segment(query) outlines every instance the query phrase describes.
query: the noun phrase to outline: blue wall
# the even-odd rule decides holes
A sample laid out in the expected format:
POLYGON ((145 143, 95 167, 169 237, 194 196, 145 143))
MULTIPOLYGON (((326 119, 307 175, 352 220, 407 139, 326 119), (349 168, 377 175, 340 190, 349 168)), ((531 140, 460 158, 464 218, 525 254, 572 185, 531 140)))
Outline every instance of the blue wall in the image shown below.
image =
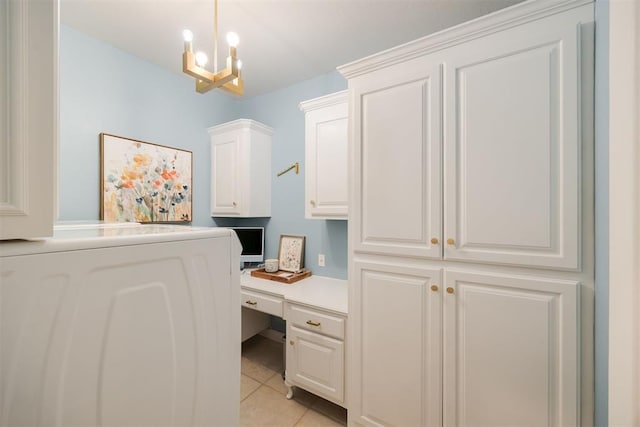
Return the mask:
POLYGON ((60 147, 59 192, 60 220, 97 220, 99 216, 99 133, 104 132, 193 151, 194 165, 193 226, 266 225, 266 257, 277 257, 279 234, 301 234, 307 236, 305 265, 318 275, 347 278, 347 221, 304 220, 304 115, 297 107, 301 101, 344 89, 347 83, 336 71, 274 92, 250 99, 236 98, 217 91, 202 95, 195 92, 193 78, 172 73, 62 25, 60 49, 60 147), (272 215, 271 219, 211 219, 210 214, 210 144, 206 128, 238 118, 252 118, 273 127, 272 215), (276 179, 276 172, 296 161, 301 163, 301 175, 291 173, 276 179), (318 253, 326 254, 326 267, 317 267, 318 253))
POLYGON ((299 102, 348 88, 347 82, 339 73, 333 72, 291 86, 286 88, 240 102, 239 108, 243 117, 257 120, 274 128, 272 167, 272 217, 268 222, 265 242, 267 257, 272 258, 277 257, 279 238, 280 234, 306 234, 305 263, 315 274, 346 279, 347 273, 347 221, 304 220, 305 193, 304 189, 305 163, 305 138, 304 113, 298 109, 299 102), (292 171, 280 177, 276 177, 277 172, 286 168, 295 162, 299 162, 301 167, 299 176, 292 171), (318 254, 325 254, 326 267, 318 267, 318 254))
POLYGON ((193 224, 202 226, 213 225, 209 214, 209 194, 210 148, 206 128, 237 117, 234 100, 219 93, 200 95, 195 92, 193 80, 161 69, 113 47, 86 36, 68 27, 62 26, 60 49, 60 163, 59 176, 60 220, 97 220, 99 216, 99 133, 104 132, 140 140, 187 149, 193 152, 193 224))

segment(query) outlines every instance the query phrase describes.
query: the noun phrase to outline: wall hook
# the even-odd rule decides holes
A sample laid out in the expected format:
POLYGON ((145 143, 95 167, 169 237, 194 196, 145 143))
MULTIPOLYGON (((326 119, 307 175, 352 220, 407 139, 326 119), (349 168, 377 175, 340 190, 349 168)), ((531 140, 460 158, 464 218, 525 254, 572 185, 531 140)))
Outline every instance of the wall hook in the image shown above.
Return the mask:
POLYGON ((287 168, 278 173, 277 176, 279 177, 284 174, 290 171, 295 168, 295 173, 298 174, 299 174, 299 163, 297 162, 294 164, 293 164, 287 168))

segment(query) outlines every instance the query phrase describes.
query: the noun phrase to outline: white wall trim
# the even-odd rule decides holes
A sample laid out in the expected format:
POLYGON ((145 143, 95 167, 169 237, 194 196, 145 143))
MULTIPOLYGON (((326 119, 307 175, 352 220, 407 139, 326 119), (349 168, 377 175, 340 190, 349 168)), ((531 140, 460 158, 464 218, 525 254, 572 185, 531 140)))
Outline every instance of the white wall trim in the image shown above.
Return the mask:
POLYGON ((348 93, 347 89, 342 91, 326 95, 316 98, 304 101, 299 104, 299 109, 304 112, 327 107, 342 103, 348 101, 348 93))
POLYGON ((283 336, 285 336, 285 333, 269 328, 270 329, 266 329, 259 333, 259 335, 276 342, 281 344, 283 341, 283 336))
POLYGON ((587 21, 593 20, 593 0, 530 0, 515 5, 435 33, 347 64, 337 67, 339 72, 348 79, 386 67, 395 63, 404 62, 440 50, 492 34, 519 25, 572 9, 576 9, 584 6, 584 16, 587 21))
POLYGON ((609 146, 610 157, 609 170, 609 215, 610 219, 609 288, 609 426, 640 426, 640 232, 640 127, 637 122, 640 114, 640 5, 637 1, 613 0, 609 3, 610 22, 609 29, 609 71, 610 75, 609 146))
POLYGON ((215 135, 227 132, 235 131, 243 129, 248 129, 258 131, 270 136, 274 134, 274 129, 266 125, 251 119, 238 119, 229 122, 207 128, 209 135, 215 135))

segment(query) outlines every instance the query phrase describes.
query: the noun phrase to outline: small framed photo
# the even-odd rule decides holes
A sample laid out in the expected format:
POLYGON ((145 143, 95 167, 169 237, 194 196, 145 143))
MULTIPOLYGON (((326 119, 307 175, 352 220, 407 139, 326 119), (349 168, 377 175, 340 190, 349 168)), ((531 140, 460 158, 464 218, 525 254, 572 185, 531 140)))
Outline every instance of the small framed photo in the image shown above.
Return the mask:
POLYGON ((304 266, 304 258, 305 236, 289 235, 281 235, 278 254, 279 264, 279 270, 294 272, 298 272, 302 270, 304 266))

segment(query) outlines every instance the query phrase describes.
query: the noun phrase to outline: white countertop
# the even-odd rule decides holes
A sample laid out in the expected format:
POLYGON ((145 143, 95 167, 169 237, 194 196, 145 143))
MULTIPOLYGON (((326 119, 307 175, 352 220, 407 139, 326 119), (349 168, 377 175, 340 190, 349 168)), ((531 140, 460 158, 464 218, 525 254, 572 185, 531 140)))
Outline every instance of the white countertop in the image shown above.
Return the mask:
POLYGON ((244 270, 241 276, 241 285, 243 289, 256 291, 273 295, 284 299, 285 300, 339 313, 346 316, 348 313, 348 292, 347 281, 345 280, 313 275, 294 283, 290 284, 254 277, 250 275, 250 270, 244 270))

